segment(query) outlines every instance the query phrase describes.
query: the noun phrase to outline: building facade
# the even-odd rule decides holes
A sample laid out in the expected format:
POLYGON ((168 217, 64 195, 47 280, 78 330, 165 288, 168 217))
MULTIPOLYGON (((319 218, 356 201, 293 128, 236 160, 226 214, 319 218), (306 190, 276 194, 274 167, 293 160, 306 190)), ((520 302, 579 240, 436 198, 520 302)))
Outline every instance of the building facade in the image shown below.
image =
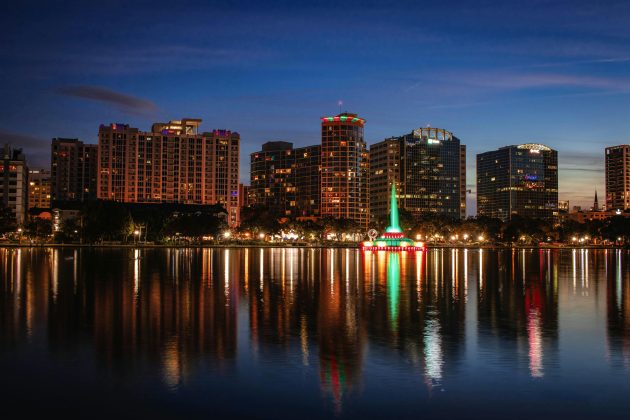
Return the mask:
POLYGON ((322 135, 321 152, 321 216, 328 216, 353 220, 362 227, 367 228, 369 221, 369 156, 364 139, 364 128, 365 120, 355 114, 343 113, 336 116, 321 118, 321 131, 322 135))
POLYGON ((621 145, 605 148, 605 175, 606 197, 606 210, 610 211, 619 210, 623 211, 630 209, 630 145, 621 145))
POLYGON ((292 143, 283 141, 271 141, 263 144, 261 151, 255 152, 250 155, 250 191, 254 204, 266 206, 280 217, 292 217, 296 215, 295 161, 295 157, 292 143))
POLYGON ((250 191, 251 203, 266 206, 282 218, 319 218, 321 186, 320 176, 321 156, 321 145, 309 146, 293 149, 293 143, 281 141, 274 141, 263 144, 261 151, 255 152, 250 155, 250 178, 251 184, 250 191))
POLYGON ((316 219, 320 217, 321 205, 321 151, 322 149, 320 145, 313 145, 294 149, 295 163, 295 181, 297 209, 296 214, 297 218, 303 218, 316 219))
POLYGON ((510 220, 512 216, 517 215, 524 217, 543 219, 552 222, 556 222, 558 218, 558 157, 556 151, 544 145, 531 143, 504 147, 497 150, 483 153, 477 155, 477 215, 501 219, 505 221, 510 220))
POLYGON ((29 170, 28 195, 28 209, 34 208, 47 209, 51 207, 51 171, 43 170, 29 170))
POLYGON ((19 226, 25 223, 28 206, 28 170, 25 156, 20 149, 12 149, 8 144, 4 146, 2 157, 2 161, 0 165, 0 198, 2 205, 10 211, 16 224, 19 226))
POLYGON ((124 124, 100 125, 99 132, 97 197, 101 199, 138 203, 220 204, 226 208, 229 226, 236 226, 239 222, 239 168, 240 134, 226 130, 215 130, 211 132, 199 133, 200 119, 184 119, 161 123, 154 123, 150 132, 143 132, 124 124))
POLYGON ((469 191, 467 187, 467 167, 466 146, 460 143, 460 208, 460 218, 465 219, 467 215, 467 194, 469 191))
POLYGON ((450 131, 438 128, 427 127, 417 129, 406 135, 390 138, 370 146, 370 202, 372 217, 376 219, 386 218, 389 213, 389 193, 392 182, 396 182, 399 193, 399 206, 417 217, 425 215, 440 215, 457 219, 466 217, 466 148, 450 131))
MULTIPOLYGON (((401 142, 399 138, 393 137, 370 146, 370 206, 371 218, 376 219, 384 220, 388 217, 390 210, 390 190, 392 183, 396 183, 396 190, 401 191, 400 179, 401 159, 401 142)), ((404 204, 400 203, 401 208, 404 208, 404 204)))
POLYGON ((610 211, 596 211, 591 210, 587 211, 577 211, 568 213, 566 219, 575 221, 579 223, 584 223, 594 221, 601 221, 620 216, 626 218, 630 218, 630 213, 618 210, 610 211))
POLYGON ((97 145, 85 144, 78 139, 54 138, 51 145, 51 169, 50 173, 51 193, 51 199, 61 201, 86 201, 96 198, 97 164, 97 145))
POLYGON ((239 208, 241 208, 245 207, 249 205, 250 197, 250 187, 251 186, 240 183, 242 184, 239 184, 239 195, 238 193, 239 201, 239 208))

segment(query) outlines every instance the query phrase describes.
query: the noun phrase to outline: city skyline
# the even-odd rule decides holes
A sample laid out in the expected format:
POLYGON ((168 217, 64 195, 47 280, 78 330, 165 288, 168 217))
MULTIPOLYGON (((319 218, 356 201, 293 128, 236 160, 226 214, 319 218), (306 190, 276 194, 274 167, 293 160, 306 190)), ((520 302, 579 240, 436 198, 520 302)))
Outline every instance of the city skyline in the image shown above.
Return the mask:
MULTIPOLYGON (((46 167, 51 137, 75 138, 96 145, 99 124, 118 122, 142 127, 180 115, 202 118, 209 127, 238 131, 242 137, 240 181, 249 180, 248 156, 268 140, 291 141, 298 147, 316 143, 319 137, 319 117, 343 111, 356 112, 368 121, 364 137, 368 146, 418 126, 449 127, 467 146, 467 184, 475 192, 475 154, 512 144, 543 143, 559 151, 559 198, 588 208, 595 191, 604 192, 604 147, 629 143, 626 110, 630 101, 630 80, 625 76, 630 65, 625 22, 630 6, 620 2, 603 5, 584 1, 537 2, 523 6, 491 1, 482 6, 456 2, 440 5, 400 2, 395 5, 346 3, 344 8, 331 8, 335 3, 322 2, 309 6, 280 2, 261 4, 249 2, 211 4, 184 1, 178 9, 163 1, 130 5, 113 1, 96 5, 65 2, 62 6, 35 2, 13 3, 1 18, 8 32, 3 44, 1 88, 7 99, 0 114, 0 141, 24 148, 31 168, 46 167)), ((475 194, 468 197, 468 214, 475 214, 475 194)))

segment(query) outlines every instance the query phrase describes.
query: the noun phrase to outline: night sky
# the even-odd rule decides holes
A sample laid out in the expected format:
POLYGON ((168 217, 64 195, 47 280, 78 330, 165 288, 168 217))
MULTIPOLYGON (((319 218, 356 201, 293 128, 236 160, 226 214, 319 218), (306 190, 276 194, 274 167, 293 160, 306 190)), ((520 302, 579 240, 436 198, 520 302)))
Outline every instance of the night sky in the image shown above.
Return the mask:
MULTIPOLYGON (((203 1, 139 2, 119 1, 13 1, 0 12, 0 86, 3 100, 0 106, 0 140, 25 149, 30 167, 48 167, 51 137, 76 137, 95 144, 100 123, 121 122, 148 131, 152 122, 189 117, 203 118, 202 129, 227 128, 242 134, 241 179, 249 183, 249 154, 267 140, 287 140, 301 146, 320 142, 320 116, 338 114, 341 99, 343 109, 366 118, 365 136, 368 145, 428 124, 453 131, 468 147, 468 185, 475 191, 475 154, 509 144, 538 141, 560 151, 560 199, 570 199, 572 204, 591 205, 595 188, 604 198, 603 147, 630 142, 630 1, 561 1, 364 2, 344 1, 287 2, 203 1)), ((469 197, 469 213, 475 213, 474 194, 469 197)))

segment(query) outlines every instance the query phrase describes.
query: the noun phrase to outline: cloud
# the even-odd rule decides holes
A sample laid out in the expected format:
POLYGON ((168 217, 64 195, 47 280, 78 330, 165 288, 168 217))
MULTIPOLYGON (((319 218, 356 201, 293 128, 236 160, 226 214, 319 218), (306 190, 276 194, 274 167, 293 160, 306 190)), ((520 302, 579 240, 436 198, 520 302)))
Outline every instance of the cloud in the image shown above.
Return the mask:
POLYGON ((623 63, 630 62, 630 57, 626 56, 620 57, 614 57, 599 59, 568 61, 549 62, 543 63, 536 63, 531 65, 530 67, 535 68, 553 67, 574 66, 582 65, 587 64, 608 64, 623 63))
POLYGON ((594 95, 626 93, 630 92, 630 79, 625 77, 596 76, 566 73, 548 72, 516 71, 508 70, 501 71, 491 70, 487 71, 478 70, 474 71, 467 71, 441 72, 425 78, 417 79, 405 88, 404 92, 408 94, 421 90, 425 93, 434 93, 466 99, 458 104, 436 105, 430 105, 435 108, 442 106, 448 108, 474 106, 492 103, 479 98, 485 97, 490 93, 496 93, 534 89, 565 89, 563 95, 594 95), (566 89, 570 89, 570 93, 566 93, 566 89))
POLYGON ((89 100, 115 106, 123 112, 130 112, 138 114, 151 114, 157 112, 157 107, 153 102, 121 93, 97 86, 81 85, 83 86, 68 86, 59 88, 55 91, 62 95, 89 100))
POLYGON ((104 47, 96 45, 89 49, 82 45, 76 45, 68 42, 63 49, 45 50, 40 46, 27 47, 28 53, 21 50, 7 52, 6 57, 10 57, 15 68, 30 77, 42 77, 43 69, 47 78, 52 74, 72 74, 106 76, 113 76, 163 73, 183 71, 197 71, 258 65, 263 61, 278 57, 281 52, 273 52, 263 47, 257 48, 237 48, 187 45, 162 45, 158 46, 137 44, 133 45, 124 44, 118 47, 104 47))
POLYGON ((469 79, 472 84, 477 84, 486 87, 491 87, 507 89, 523 89, 541 87, 564 87, 562 86, 574 87, 614 89, 628 89, 630 85, 627 80, 616 80, 608 78, 561 74, 540 73, 524 74, 494 74, 490 73, 469 79))
POLYGON ((601 153, 596 153, 592 151, 568 150, 559 150, 559 166, 565 168, 573 168, 596 171, 604 169, 604 154, 602 148, 601 153))
MULTIPOLYGON (((630 80, 623 78, 600 77, 572 74, 536 72, 490 71, 472 71, 464 73, 459 72, 451 73, 443 73, 430 83, 440 82, 445 85, 453 85, 452 89, 458 89, 467 88, 483 92, 489 89, 498 90, 519 90, 537 88, 565 87, 621 91, 630 91, 630 80)), ((422 81, 411 86, 410 89, 427 84, 427 81, 422 81)))

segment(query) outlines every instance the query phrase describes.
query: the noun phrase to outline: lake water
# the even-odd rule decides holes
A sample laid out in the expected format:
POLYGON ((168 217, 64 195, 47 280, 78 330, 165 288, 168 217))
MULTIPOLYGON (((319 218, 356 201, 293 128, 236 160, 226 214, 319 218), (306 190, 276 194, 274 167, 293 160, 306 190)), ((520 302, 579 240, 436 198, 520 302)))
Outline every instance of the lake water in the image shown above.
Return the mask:
POLYGON ((0 249, 0 400, 5 414, 82 417, 131 416, 210 418, 250 416, 260 418, 376 417, 387 418, 630 418, 630 253, 619 250, 520 250, 436 249, 415 253, 366 253, 353 249, 22 249, 0 249))

